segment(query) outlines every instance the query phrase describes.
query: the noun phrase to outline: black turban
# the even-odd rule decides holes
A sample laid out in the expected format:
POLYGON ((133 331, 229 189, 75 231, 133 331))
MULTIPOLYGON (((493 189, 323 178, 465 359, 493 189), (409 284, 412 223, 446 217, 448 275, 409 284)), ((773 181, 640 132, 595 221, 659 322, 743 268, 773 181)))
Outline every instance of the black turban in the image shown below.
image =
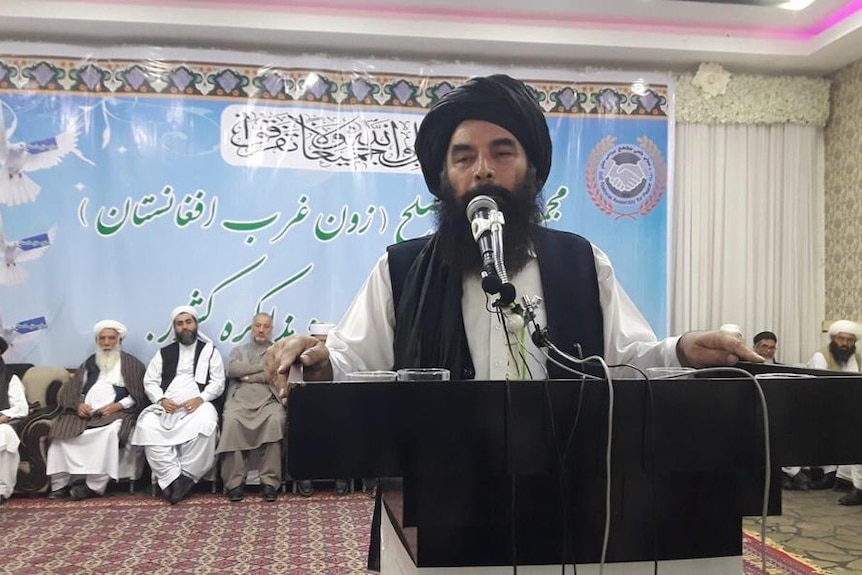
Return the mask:
POLYGON ((486 77, 475 77, 444 95, 429 111, 420 125, 416 140, 416 153, 428 188, 435 195, 439 195, 441 175, 452 134, 464 120, 479 120, 496 124, 511 132, 521 144, 535 170, 539 188, 544 185, 551 167, 552 142, 543 112, 525 84, 504 74, 499 74, 486 77))

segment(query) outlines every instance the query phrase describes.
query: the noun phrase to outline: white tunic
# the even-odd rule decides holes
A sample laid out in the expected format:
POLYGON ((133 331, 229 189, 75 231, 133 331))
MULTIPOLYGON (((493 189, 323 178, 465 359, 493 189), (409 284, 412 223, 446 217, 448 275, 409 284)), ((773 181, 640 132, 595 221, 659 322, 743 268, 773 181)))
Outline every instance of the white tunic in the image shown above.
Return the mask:
MULTIPOLYGON (((391 369, 394 361, 395 313, 387 257, 385 253, 379 260, 339 324, 329 333, 326 344, 330 352, 335 380, 343 380, 351 371, 391 369)), ((648 323, 617 281, 609 259, 601 250, 593 246, 604 325, 604 358, 608 364, 632 364, 641 368, 656 366, 680 366, 675 349, 678 336, 658 341, 648 323)), ((540 379, 545 377, 545 358, 528 337, 521 337, 529 370, 510 360, 505 331, 495 315, 486 311, 486 300, 478 275, 472 275, 463 279, 462 311, 465 330, 477 380, 540 379)), ((519 273, 510 278, 519 296, 543 296, 538 260, 534 256, 519 273)), ((540 304, 537 310, 537 322, 543 327, 548 326, 545 308, 540 304)), ((510 342, 518 349, 522 348, 513 339, 510 333, 510 342)))
MULTIPOLYGON (((94 410, 100 409, 110 404, 115 402, 116 392, 115 387, 125 387, 121 369, 121 362, 118 361, 111 370, 101 370, 98 379, 88 391, 84 398, 83 402, 88 405, 94 410)), ((119 402, 123 407, 123 409, 128 409, 134 406, 135 402, 134 398, 128 395, 119 402)))
MULTIPOLYGON (((14 491, 20 459, 18 452, 20 441, 12 426, 6 423, 0 425, 0 498, 9 498, 14 491)), ((23 385, 19 378, 13 375, 9 383, 8 394, 10 405, 8 409, 0 411, 0 413, 14 419, 26 416, 29 412, 29 406, 27 402, 23 385)))
MULTIPOLYGON (((827 358, 819 351, 813 354, 806 365, 806 367, 814 369, 829 370, 827 358)), ((847 363, 843 365, 840 371, 845 372, 859 372, 860 369, 856 361, 855 355, 851 355, 847 363)))
MULTIPOLYGON (((73 438, 52 440, 47 454, 46 473, 52 475, 63 472, 75 475, 87 475, 104 474, 119 480, 119 432, 122 422, 117 420, 106 426, 86 429, 79 435, 73 438)), ((121 368, 121 362, 117 362, 111 370, 101 370, 98 378, 88 391, 83 401, 95 411, 115 402, 116 394, 115 386, 124 387, 124 383, 121 368)), ((125 410, 135 405, 134 397, 128 396, 119 401, 125 410)))
POLYGON ((149 364, 144 379, 144 389, 153 404, 145 409, 139 416, 131 441, 132 445, 157 445, 170 446, 182 444, 193 439, 199 435, 211 436, 217 428, 218 416, 211 401, 220 396, 224 388, 224 368, 221 356, 215 348, 209 345, 203 350, 199 359, 198 370, 205 372, 207 364, 209 368, 209 381, 204 389, 200 390, 196 381, 194 366, 195 343, 189 346, 180 345, 179 357, 176 376, 163 393, 161 388, 162 360, 161 353, 157 352, 149 364), (201 397, 205 402, 191 413, 181 408, 172 414, 167 414, 157 402, 164 397, 178 404, 196 397, 201 397))
MULTIPOLYGON (((21 381, 17 376, 13 375, 9 383, 8 394, 10 405, 8 409, 0 411, 0 414, 5 415, 13 419, 24 417, 29 413, 29 405, 26 398, 24 387, 21 381)), ((0 451, 17 452, 20 442, 20 440, 11 425, 7 424, 0 424, 0 451)))

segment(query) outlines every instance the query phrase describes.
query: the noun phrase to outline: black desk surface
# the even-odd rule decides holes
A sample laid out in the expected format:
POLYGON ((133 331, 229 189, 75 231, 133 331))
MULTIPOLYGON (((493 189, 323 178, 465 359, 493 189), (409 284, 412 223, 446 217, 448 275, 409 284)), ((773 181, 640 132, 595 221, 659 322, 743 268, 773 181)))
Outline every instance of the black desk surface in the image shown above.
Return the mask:
MULTIPOLYGON (((565 535, 567 557, 578 562, 598 562, 604 521, 605 461, 608 421, 608 389, 605 381, 511 382, 454 381, 402 383, 308 383, 292 390, 289 406, 289 471, 294 478, 361 477, 404 477, 402 527, 417 527, 413 553, 418 565, 491 565, 511 562, 512 470, 515 474, 516 543, 521 564, 559 562, 565 535)), ((608 560, 623 561, 735 555, 741 553, 741 517, 761 513, 764 475, 763 420, 758 394, 750 379, 710 379, 652 381, 620 380, 614 382, 612 470, 612 527, 608 560)), ((862 447, 833 439, 849 435, 862 408, 862 378, 836 376, 816 379, 771 379, 761 381, 768 405, 772 466, 799 464, 836 464, 862 462, 862 447)), ((775 472, 769 513, 780 513, 780 493, 775 472)))

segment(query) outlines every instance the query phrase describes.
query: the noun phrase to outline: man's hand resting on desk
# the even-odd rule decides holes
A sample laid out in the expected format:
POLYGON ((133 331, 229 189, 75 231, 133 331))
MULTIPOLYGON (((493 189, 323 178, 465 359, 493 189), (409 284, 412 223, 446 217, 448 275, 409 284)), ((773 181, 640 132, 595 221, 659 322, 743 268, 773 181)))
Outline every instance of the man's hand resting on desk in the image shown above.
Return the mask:
POLYGON ((307 381, 332 381, 332 367, 329 361, 329 352, 324 343, 314 337, 305 335, 294 335, 280 340, 270 347, 265 354, 264 367, 267 379, 275 385, 277 389, 287 389, 287 379, 292 363, 299 362, 303 367, 303 379, 307 381))
POLYGON ((763 363, 765 359, 745 345, 736 337, 726 332, 717 330, 713 331, 694 331, 683 334, 678 341, 676 349, 681 366, 699 368, 717 366, 733 366, 740 360, 756 363, 763 363))

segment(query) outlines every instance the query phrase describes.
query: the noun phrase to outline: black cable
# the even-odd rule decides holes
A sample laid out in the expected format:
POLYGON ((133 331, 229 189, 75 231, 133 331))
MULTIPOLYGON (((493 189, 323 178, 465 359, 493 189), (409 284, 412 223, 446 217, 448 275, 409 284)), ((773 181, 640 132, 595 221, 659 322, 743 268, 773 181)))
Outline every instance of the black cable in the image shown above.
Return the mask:
MULTIPOLYGON (((597 362, 602 366, 607 384, 608 398, 608 414, 607 429, 608 433, 605 463, 606 468, 605 501, 605 525, 603 537, 601 557, 599 567, 599 574, 603 573, 610 533, 611 510, 610 506, 611 492, 610 488, 611 474, 611 455, 614 397, 613 384, 608 365, 601 356, 593 355, 584 359, 574 358, 559 349, 551 342, 534 321, 534 341, 538 346, 547 347, 563 358, 572 363, 583 364, 589 362, 597 362)), ((547 354, 547 358, 559 366, 584 377, 593 377, 556 361, 547 354)))
MULTIPOLYGON (((581 380, 577 405, 574 419, 562 453, 556 452, 561 471, 560 476, 560 496, 562 500, 563 516, 563 540, 561 546, 562 557, 561 572, 565 575, 566 556, 568 536, 568 517, 566 511, 568 500, 568 492, 566 488, 566 480, 567 460, 570 452, 570 448, 579 422, 583 401, 586 378, 592 376, 582 372, 569 365, 558 362, 546 354, 547 359, 551 360, 559 366, 581 376, 581 380)), ((557 348, 533 319, 533 341, 539 348, 547 347, 565 361, 572 363, 584 363, 590 360, 597 360, 603 364, 602 358, 592 357, 585 360, 579 357, 575 360, 557 348)), ((552 401, 546 384, 545 389, 553 432, 554 445, 557 445, 556 432, 552 401)), ((572 564, 575 575, 577 574, 577 565, 574 559, 572 564)), ((609 398, 609 410, 612 410, 612 394, 609 398)), ((580 344, 576 344, 579 356, 582 354, 580 344)), ((605 371, 606 376, 610 382, 609 372, 605 371)), ((602 563, 604 563, 604 549, 602 563)), ((606 481, 610 482, 610 476, 606 481)), ((604 367, 609 368, 605 363, 604 367)))
MULTIPOLYGON (((517 505, 516 494, 517 482, 514 458, 514 449, 512 437, 512 413, 511 382, 507 376, 505 380, 506 404, 506 421, 505 430, 511 478, 510 516, 510 549, 513 573, 517 575, 517 538, 516 519, 517 505)), ((510 356, 517 361, 511 348, 511 344, 502 309, 496 306, 495 312, 503 329, 510 356)), ((486 295, 486 306, 488 299, 486 295)))
POLYGON ((517 508, 516 501, 516 476, 514 462, 512 457, 514 452, 512 441, 512 414, 511 383, 508 377, 505 381, 506 399, 506 435, 508 447, 511 477, 510 522, 510 535, 511 539, 510 546, 511 558, 513 570, 513 575, 517 575, 517 544, 516 513, 517 508))
POLYGON ((658 522, 657 513, 657 487, 658 483, 657 476, 657 466, 655 448, 655 441, 654 408, 655 406, 652 382, 648 376, 642 371, 636 368, 644 377, 646 382, 649 423, 647 426, 647 413, 645 413, 644 424, 648 429, 644 436, 648 438, 648 452, 652 462, 650 477, 651 484, 650 489, 651 500, 650 505, 650 517, 652 525, 652 543, 654 562, 653 575, 658 575, 658 535, 659 531, 657 527, 658 522))
POLYGON ((658 534, 656 513, 657 505, 657 471, 655 451, 655 439, 654 434, 655 428, 653 424, 654 418, 654 396, 652 382, 648 375, 642 369, 630 364, 608 365, 609 368, 627 367, 636 371, 644 378, 646 384, 647 396, 644 415, 644 431, 642 435, 647 444, 644 453, 653 461, 650 476, 650 511, 649 515, 652 526, 653 570, 653 575, 658 575, 658 534))
MULTIPOLYGON (((565 568, 567 564, 568 520, 568 492, 566 488, 567 470, 567 461, 571 445, 580 417, 586 378, 582 377, 573 423, 561 452, 557 437, 553 403, 550 393, 548 378, 544 382, 544 388, 548 408, 550 424, 552 431, 552 437, 560 473, 560 494, 562 515, 561 554, 561 574, 565 575, 565 568)), ((573 559, 573 573, 577 574, 577 564, 573 559)))

